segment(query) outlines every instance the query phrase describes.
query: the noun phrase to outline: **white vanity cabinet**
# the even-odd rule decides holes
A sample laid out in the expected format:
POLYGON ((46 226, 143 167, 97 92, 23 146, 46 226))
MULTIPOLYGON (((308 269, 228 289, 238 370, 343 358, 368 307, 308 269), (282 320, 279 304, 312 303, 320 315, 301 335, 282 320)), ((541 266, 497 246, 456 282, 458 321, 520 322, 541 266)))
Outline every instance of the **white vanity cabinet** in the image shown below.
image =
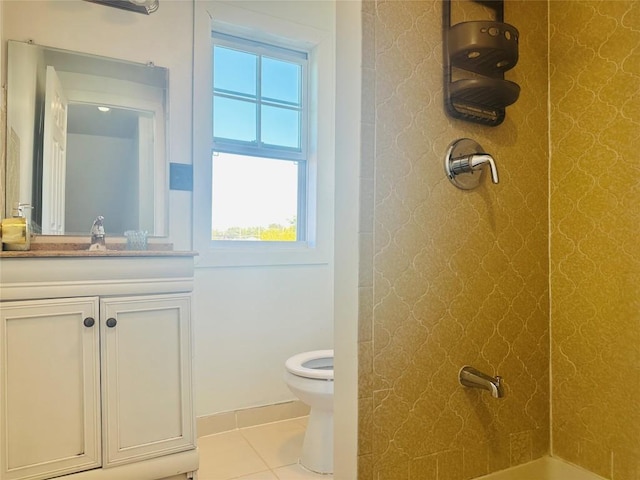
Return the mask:
POLYGON ((156 295, 150 296, 100 299, 100 330, 104 452, 103 465, 107 467, 193 448, 195 442, 192 425, 194 416, 191 406, 192 384, 191 380, 190 295, 156 295))
POLYGON ((1 258, 0 273, 0 445, 1 480, 36 480, 68 475, 69 480, 127 479, 148 480, 187 478, 198 466, 192 400, 191 299, 192 257, 171 260, 163 257, 136 258, 123 257, 109 260, 103 258, 45 259, 28 259, 29 267, 42 273, 31 282, 23 282, 24 272, 11 272, 11 262, 1 258), (83 260, 87 268, 83 281, 72 278, 74 270, 80 272, 83 260), (75 296, 66 296, 73 291, 80 292, 75 296))
POLYGON ((2 450, 2 479, 42 478, 94 468, 101 466, 100 387, 100 355, 98 325, 88 328, 82 323, 98 317, 98 298, 7 302, 0 305, 0 329, 2 360, 0 371, 2 384, 0 423, 5 446, 2 450))

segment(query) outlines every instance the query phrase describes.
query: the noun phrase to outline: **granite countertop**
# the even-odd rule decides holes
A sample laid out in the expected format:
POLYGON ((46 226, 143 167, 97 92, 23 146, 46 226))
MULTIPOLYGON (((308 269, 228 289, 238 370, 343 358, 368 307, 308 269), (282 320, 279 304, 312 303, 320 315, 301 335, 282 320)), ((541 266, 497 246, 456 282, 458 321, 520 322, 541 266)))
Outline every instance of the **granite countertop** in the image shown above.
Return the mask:
POLYGON ((142 251, 124 250, 115 250, 97 251, 79 250, 75 251, 69 250, 32 250, 28 251, 4 251, 0 252, 0 258, 35 258, 58 257, 167 257, 190 256, 197 256, 199 253, 192 251, 173 251, 151 250, 142 251))
POLYGON ((149 243, 147 250, 127 250, 125 242, 107 242, 107 250, 89 250, 90 242, 41 242, 31 244, 31 249, 27 251, 0 251, 0 258, 25 258, 68 257, 172 257, 197 256, 199 253, 192 251, 179 251, 173 250, 173 245, 169 243, 149 243))

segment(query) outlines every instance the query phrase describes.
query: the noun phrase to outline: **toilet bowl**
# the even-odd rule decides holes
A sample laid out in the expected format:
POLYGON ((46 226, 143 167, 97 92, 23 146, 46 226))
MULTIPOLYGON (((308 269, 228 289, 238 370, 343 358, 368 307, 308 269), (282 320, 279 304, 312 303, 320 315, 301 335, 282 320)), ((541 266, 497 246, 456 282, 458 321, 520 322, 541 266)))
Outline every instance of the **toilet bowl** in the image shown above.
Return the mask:
POLYGON ((285 382, 294 395, 310 407, 310 411, 307 428, 305 434, 300 462, 305 468, 314 472, 325 474, 333 473, 333 399, 334 391, 333 350, 319 350, 301 353, 293 356, 286 361, 285 382))

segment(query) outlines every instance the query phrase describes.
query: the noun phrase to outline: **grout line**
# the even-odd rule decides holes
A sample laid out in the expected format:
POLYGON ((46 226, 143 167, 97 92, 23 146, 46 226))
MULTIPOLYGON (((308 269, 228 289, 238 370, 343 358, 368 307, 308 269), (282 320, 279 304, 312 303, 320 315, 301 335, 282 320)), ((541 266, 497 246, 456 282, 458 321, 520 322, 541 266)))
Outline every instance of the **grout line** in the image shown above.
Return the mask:
POLYGON ((268 470, 261 470, 257 472, 255 472, 238 477, 234 477, 227 480, 242 480, 248 478, 248 477, 263 473, 268 472, 272 473, 275 477, 276 479, 280 480, 279 478, 274 471, 270 468, 266 469, 268 470))
POLYGON ((266 460, 254 446, 244 434, 243 430, 251 429, 262 426, 267 425, 271 425, 277 423, 289 422, 296 419, 289 419, 253 426, 245 427, 238 429, 242 437, 258 456, 264 463, 272 474, 278 478, 280 477, 275 473, 274 468, 280 468, 285 466, 294 465, 298 462, 279 466, 275 467, 271 467, 266 460))
POLYGON ((244 427, 239 427, 236 429, 241 430, 251 429, 255 428, 274 424, 288 422, 294 422, 299 423, 298 421, 303 418, 309 417, 307 416, 309 415, 305 415, 298 417, 294 417, 280 420, 276 420, 259 424, 246 426, 244 427))
POLYGON ((252 425, 241 427, 236 426, 232 429, 199 436, 198 439, 205 438, 213 436, 221 435, 233 432, 239 432, 243 430, 251 429, 274 424, 278 423, 289 422, 296 422, 304 428, 306 428, 300 419, 308 418, 308 415, 304 415, 299 417, 294 417, 280 420, 276 420, 268 422, 252 425))
MULTIPOLYGON (((270 472, 272 475, 274 480, 282 480, 276 470, 277 469, 298 465, 304 469, 299 463, 299 459, 293 463, 271 467, 253 444, 249 440, 245 435, 244 431, 258 427, 263 426, 281 423, 291 423, 303 429, 306 427, 301 423, 301 419, 308 417, 308 414, 303 416, 297 417, 244 427, 228 431, 213 434, 201 437, 200 438, 217 435, 229 434, 233 432, 238 432, 243 440, 258 457, 264 465, 265 469, 250 473, 237 477, 232 477, 226 480, 242 480, 255 475, 270 472)), ((332 479, 334 476, 324 476, 317 474, 319 480, 322 480, 323 478, 332 479)))

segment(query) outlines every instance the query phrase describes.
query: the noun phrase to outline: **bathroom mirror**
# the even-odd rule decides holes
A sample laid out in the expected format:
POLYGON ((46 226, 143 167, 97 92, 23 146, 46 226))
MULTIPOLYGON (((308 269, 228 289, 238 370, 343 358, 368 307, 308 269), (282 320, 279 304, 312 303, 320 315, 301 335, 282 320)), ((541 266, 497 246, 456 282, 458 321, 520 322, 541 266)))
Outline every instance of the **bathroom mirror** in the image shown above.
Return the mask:
POLYGON ((105 230, 108 235, 122 235, 125 230, 147 230, 151 236, 167 235, 167 201, 168 191, 167 124, 168 69, 164 68, 52 48, 9 40, 7 58, 7 161, 6 196, 7 216, 18 202, 32 204, 31 218, 35 233, 51 235, 87 235, 96 216, 105 216, 105 230))

